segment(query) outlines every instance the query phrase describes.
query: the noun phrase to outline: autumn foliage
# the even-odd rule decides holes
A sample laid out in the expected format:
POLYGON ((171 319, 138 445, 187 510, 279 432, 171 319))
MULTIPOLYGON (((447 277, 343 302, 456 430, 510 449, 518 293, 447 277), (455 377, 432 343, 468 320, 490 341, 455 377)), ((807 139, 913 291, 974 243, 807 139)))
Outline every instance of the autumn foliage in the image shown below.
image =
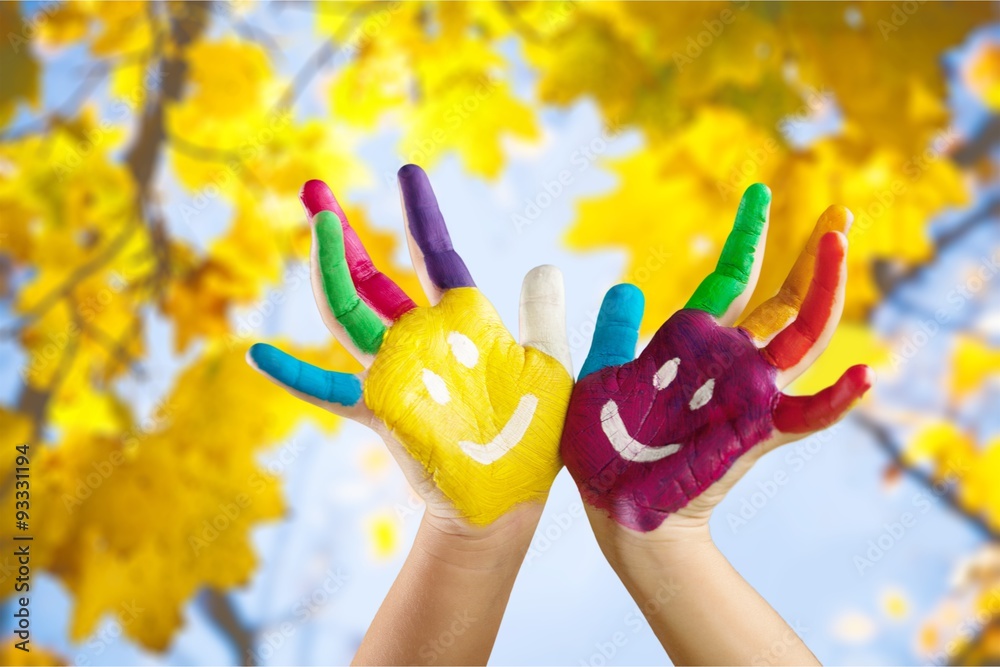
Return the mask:
MULTIPOLYGON (((244 26, 248 3, 69 2, 31 10, 5 1, 0 10, 0 164, 0 334, 20 360, 14 399, 0 407, 2 451, 32 442, 36 567, 54 575, 73 597, 72 639, 84 640, 104 614, 119 614, 134 599, 147 610, 124 631, 149 650, 165 650, 178 630, 183 606, 204 589, 224 609, 227 591, 248 582, 258 565, 247 534, 254 525, 283 517, 282 481, 259 467, 256 455, 310 419, 332 432, 337 420, 277 391, 263 390, 242 359, 285 285, 307 281, 308 236, 296 196, 304 179, 320 175, 346 194, 372 176, 352 150, 355 138, 386 123, 399 129, 399 158, 431 169, 444 157, 456 157, 471 178, 496 179, 505 167, 506 141, 542 142, 541 112, 586 102, 597 107, 610 137, 632 133, 643 146, 623 158, 593 160, 618 183, 611 192, 580 200, 564 242, 578 252, 617 247, 629 257, 624 275, 647 293, 646 334, 711 270, 741 192, 752 182, 775 183, 772 216, 782 231, 770 235, 759 295, 776 291, 825 206, 840 202, 855 211, 846 322, 810 386, 826 385, 850 361, 892 365, 899 357, 872 327, 872 312, 939 256, 943 237, 930 222, 943 212, 968 209, 993 177, 986 148, 1000 133, 973 136, 954 127, 943 55, 996 15, 991 3, 316 3, 312 57, 289 67, 271 37, 244 26), (158 358, 180 359, 183 368, 150 406, 132 400, 135 387, 157 383, 158 358), (57 94, 42 87, 49 62, 73 48, 84 60, 57 94), (655 248, 667 248, 674 282, 644 282, 643 268, 655 248), (303 95, 320 96, 328 113, 322 118, 297 112, 303 95), (530 90, 515 89, 514 68, 530 70, 530 90)), ((992 541, 1000 534, 1000 443, 967 430, 946 410, 914 430, 883 421, 871 408, 864 413, 899 469, 953 484, 953 504, 992 541)), ((956 334, 950 392, 956 402, 981 391, 1000 368, 999 350, 980 336, 956 334)), ((1000 107, 1000 45, 986 43, 952 72, 988 110, 1000 107)), ((417 294, 415 278, 397 263, 399 238, 370 227, 363 208, 347 210, 375 260, 417 294)), ((334 343, 307 350, 288 343, 285 349, 330 368, 350 369, 349 356, 334 343)), ((966 642, 968 660, 983 659, 981 640, 1000 645, 993 623, 966 642)), ((1000 589, 1000 574, 978 579, 983 599, 1000 589)), ((12 506, 10 470, 0 503, 12 506)), ((933 622, 920 642, 935 651, 933 622)))

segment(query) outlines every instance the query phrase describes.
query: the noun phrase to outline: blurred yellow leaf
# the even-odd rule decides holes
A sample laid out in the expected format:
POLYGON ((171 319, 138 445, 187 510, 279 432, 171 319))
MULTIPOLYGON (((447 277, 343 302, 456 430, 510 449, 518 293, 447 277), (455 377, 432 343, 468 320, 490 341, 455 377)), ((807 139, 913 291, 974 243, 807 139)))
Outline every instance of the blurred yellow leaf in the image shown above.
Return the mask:
POLYGON ((979 338, 965 335, 957 338, 952 358, 952 369, 951 388, 958 400, 978 390, 988 381, 1000 376, 1000 349, 989 345, 979 338))
MULTIPOLYGON (((636 153, 606 162, 595 154, 572 164, 583 171, 599 161, 615 176, 615 188, 587 196, 565 238, 573 250, 621 252, 624 276, 647 293, 646 333, 679 308, 715 263, 744 188, 760 180, 775 190, 767 262, 751 307, 777 291, 822 210, 836 202, 855 211, 845 320, 828 352, 794 389, 816 392, 853 363, 885 364, 887 351, 868 326, 872 309, 884 298, 882 277, 933 260, 937 248, 928 224, 939 212, 967 203, 971 182, 988 180, 988 169, 962 170, 951 158, 961 139, 949 126, 950 104, 942 55, 994 14, 989 3, 882 3, 340 2, 314 7, 315 60, 256 23, 256 3, 0 3, 0 27, 12 47, 0 56, 4 85, 0 101, 0 297, 13 291, 9 332, 23 355, 14 407, 0 407, 0 441, 31 442, 39 518, 38 566, 57 579, 73 599, 72 635, 81 641, 106 617, 116 616, 128 636, 157 651, 169 645, 195 592, 243 585, 256 570, 251 531, 284 513, 277 475, 262 473, 255 458, 308 418, 331 430, 338 420, 253 375, 242 356, 293 290, 309 290, 310 231, 295 195, 305 179, 330 181, 376 264, 419 302, 423 294, 411 269, 395 265, 402 234, 374 227, 354 196, 375 178, 356 157, 372 129, 392 135, 402 160, 430 166, 451 157, 473 174, 494 179, 504 172, 510 146, 539 140, 542 112, 553 107, 597 109, 602 142, 620 131, 643 142, 636 153), (153 409, 140 412, 136 399, 159 387, 166 328, 182 370, 153 409)), ((1000 525, 1000 442, 981 443, 944 419, 916 432, 905 459, 954 484, 964 510, 1000 525)), ((967 339, 955 349, 954 394, 965 398, 997 370, 993 350, 967 339)), ((967 85, 996 109, 996 41, 985 40, 959 67, 967 85)), ((313 364, 351 372, 360 366, 334 341, 315 347, 282 340, 280 346, 313 364)), ((391 514, 378 513, 363 524, 373 554, 383 559, 398 552, 401 536, 391 514)), ((847 615, 837 627, 845 640, 865 641, 874 629, 871 618, 847 615)), ((385 455, 363 457, 362 469, 377 477, 386 467, 385 455)), ((905 600, 887 599, 882 606, 891 618, 906 615, 905 600)))
POLYGON ((910 609, 910 603, 907 595, 901 590, 897 588, 892 588, 883 591, 880 597, 880 605, 884 614, 890 619, 897 622, 905 619, 909 615, 910 609))
POLYGON ((0 33, 10 43, 0 50, 0 72, 3 72, 3 84, 0 88, 0 127, 4 126, 13 117, 19 103, 24 102, 36 108, 39 101, 39 71, 38 64, 32 54, 30 40, 34 30, 33 25, 23 21, 19 12, 20 2, 2 2, 0 6, 0 33))
POLYGON ((189 77, 191 86, 184 103, 184 110, 191 113, 174 112, 189 120, 199 117, 203 120, 220 121, 232 121, 257 112, 260 103, 264 101, 265 87, 271 76, 270 63, 262 48, 253 44, 233 39, 224 39, 219 41, 199 41, 187 51, 187 60, 191 69, 189 77))
POLYGON ((970 58, 964 69, 965 80, 970 89, 979 96, 987 107, 995 111, 1000 109, 1000 44, 993 42, 985 42, 974 53, 970 58))
POLYGON ((74 595, 73 638, 81 642, 104 614, 116 615, 126 634, 157 650, 165 649, 181 620, 180 610, 194 592, 205 586, 224 588, 247 583, 257 562, 248 533, 259 521, 279 519, 285 509, 276 477, 259 469, 255 454, 263 445, 289 437, 302 416, 308 416, 329 427, 337 419, 277 389, 262 392, 258 377, 245 363, 246 346, 230 350, 213 345, 178 378, 170 392, 148 418, 112 435, 86 435, 70 429, 57 446, 31 450, 38 566, 51 570, 74 595), (239 415, 233 419, 219 419, 219 415, 239 415))
POLYGON ((53 665, 71 664, 68 659, 53 651, 37 645, 34 641, 30 644, 30 651, 26 652, 15 648, 14 641, 4 643, 0 650, 0 664, 27 667, 49 667, 53 665))
POLYGON ((941 422, 922 428, 910 441, 903 454, 905 462, 909 464, 920 464, 931 460, 939 465, 950 456, 956 456, 954 468, 958 473, 971 467, 971 463, 977 456, 974 444, 968 436, 955 425, 947 422, 941 422))
POLYGON ((361 127, 370 127, 392 109, 404 131, 399 150, 404 160, 430 168, 448 153, 455 152, 469 172, 496 178, 504 162, 502 141, 507 137, 532 141, 540 136, 534 114, 528 103, 518 98, 505 78, 507 65, 493 44, 469 34, 468 23, 474 22, 486 31, 496 30, 504 24, 496 18, 497 9, 485 3, 400 4, 371 4, 352 34, 350 4, 321 25, 321 30, 333 32, 357 55, 333 80, 330 99, 337 116, 361 127), (424 30, 424 26, 434 26, 433 36, 424 30))
POLYGON ((607 161, 620 180, 617 189, 605 196, 584 201, 566 239, 571 248, 588 249, 625 246, 629 260, 622 279, 644 288, 649 305, 643 331, 681 307, 700 282, 714 267, 731 226, 741 193, 754 181, 774 185, 770 230, 764 265, 750 309, 776 293, 797 258, 822 211, 836 202, 853 209, 856 221, 850 233, 849 274, 845 318, 861 322, 881 296, 871 266, 882 257, 904 265, 925 260, 933 250, 927 228, 927 218, 948 205, 966 202, 966 193, 955 168, 943 160, 923 161, 919 166, 896 151, 862 151, 853 139, 822 140, 807 150, 788 152, 775 138, 761 132, 740 115, 726 110, 704 108, 675 138, 627 158, 607 161), (667 265, 664 258, 669 258, 669 279, 658 272, 667 265))
POLYGON ((391 512, 383 512, 368 518, 367 531, 369 535, 371 551, 376 558, 385 559, 394 555, 399 546, 399 522, 391 512))

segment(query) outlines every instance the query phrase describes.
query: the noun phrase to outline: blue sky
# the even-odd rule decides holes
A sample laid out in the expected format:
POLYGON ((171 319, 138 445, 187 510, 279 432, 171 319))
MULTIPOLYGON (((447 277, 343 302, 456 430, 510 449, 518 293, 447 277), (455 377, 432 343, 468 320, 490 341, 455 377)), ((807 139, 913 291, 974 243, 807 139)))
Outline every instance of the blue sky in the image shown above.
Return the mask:
MULTIPOLYGON (((906 478, 889 490, 882 480, 887 460, 865 433, 849 422, 827 437, 769 455, 737 486, 715 513, 712 531, 720 548, 749 582, 795 627, 822 661, 834 664, 913 663, 917 627, 946 595, 956 562, 983 542, 979 535, 906 478), (917 520, 872 567, 860 573, 855 561, 906 512, 917 512, 917 520), (883 600, 895 591, 904 595, 910 609, 902 619, 888 617, 883 600), (756 502, 756 515, 734 529, 732 518, 756 502), (783 472, 788 483, 770 485, 783 472)), ((289 443, 279 443, 263 463, 276 462, 283 446, 303 449, 282 471, 291 512, 287 521, 262 527, 253 535, 262 563, 255 579, 236 596, 245 621, 273 639, 264 655, 271 664, 348 662, 401 564, 420 519, 403 476, 391 462, 370 472, 383 447, 371 431, 349 424, 332 440, 304 427, 289 443), (400 549, 385 561, 373 558, 366 528, 371 518, 387 514, 397 517, 405 537, 400 549), (331 571, 344 580, 286 636, 276 630, 302 600, 322 588, 331 571)), ((469 176, 454 159, 446 159, 430 172, 455 243, 482 289, 515 332, 521 276, 539 263, 557 264, 565 274, 573 359, 578 369, 588 348, 592 321, 605 290, 618 281, 626 262, 621 252, 570 253, 560 241, 573 219, 575 200, 614 188, 614 179, 597 164, 578 175, 529 228, 518 231, 511 219, 569 162, 574 151, 602 134, 599 114, 584 101, 568 109, 542 112, 543 139, 535 145, 509 145, 510 160, 494 183, 469 176)), ((579 495, 565 470, 557 481, 529 559, 518 579, 493 657, 495 664, 660 664, 667 659, 649 628, 636 621, 635 605, 601 555, 586 520, 579 514, 579 495), (608 657, 600 649, 620 631, 627 640, 608 657)), ((232 662, 230 650, 194 602, 186 609, 186 624, 166 655, 151 655, 115 635, 113 621, 107 621, 95 638, 77 645, 67 643, 70 603, 57 581, 45 576, 33 604, 44 611, 37 626, 37 643, 55 648, 75 661, 114 664, 215 664, 232 662)), ((348 193, 346 199, 365 205, 376 226, 401 232, 396 186, 379 176, 399 168, 396 128, 383 127, 361 140, 356 157, 376 176, 368 186, 348 193)), ((1000 228, 992 224, 955 247, 905 297, 937 304, 986 248, 1000 245, 1000 228)), ((887 377, 886 398, 904 405, 936 405, 935 382, 914 380, 941 377, 948 341, 942 336, 920 354, 902 377, 887 377)), ((325 340, 327 333, 315 311, 311 293, 304 287, 288 291, 288 299, 258 333, 261 338, 285 336, 304 342, 325 340)), ((289 72, 318 44, 307 12, 262 10, 251 16, 279 36, 289 72)), ((61 102, 83 54, 68 52, 46 73, 46 103, 61 102)), ((170 228, 203 244, 224 227, 229 212, 221 204, 198 217, 205 223, 194 230, 172 214, 170 228)), ((182 364, 169 354, 169 328, 151 316, 149 333, 154 365, 175 371, 182 364)), ((914 330, 914 317, 889 305, 874 316, 887 337, 914 330)), ((20 359, 15 349, 0 346, 0 398, 10 398, 20 359)), ((170 372, 153 383, 129 385, 139 405, 149 406, 169 386, 170 372)), ((962 323, 974 327, 997 309, 995 293, 959 316, 962 323)), ((983 119, 971 100, 958 91, 952 96, 960 123, 971 126, 983 119)), ((609 143, 608 157, 641 149, 642 138, 628 132, 609 143)), ((299 107, 299 117, 324 116, 321 95, 314 89, 299 107)), ((515 68, 517 89, 527 96, 534 80, 528 68, 515 68)), ((166 181, 173 213, 190 195, 166 181)))

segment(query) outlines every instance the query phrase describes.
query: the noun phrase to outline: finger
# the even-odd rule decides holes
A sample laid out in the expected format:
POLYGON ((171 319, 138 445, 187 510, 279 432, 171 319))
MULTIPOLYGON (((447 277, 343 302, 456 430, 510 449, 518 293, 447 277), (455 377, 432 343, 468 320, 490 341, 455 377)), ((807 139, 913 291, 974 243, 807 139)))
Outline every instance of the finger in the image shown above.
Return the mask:
POLYGON ((811 284, 796 319, 773 339, 761 353, 780 371, 778 380, 779 386, 785 386, 799 376, 822 354, 834 334, 843 310, 847 275, 846 265, 847 239, 841 232, 830 232, 820 240, 815 268, 811 284))
MULTIPOLYGON (((315 215, 310 215, 309 221, 312 240, 310 251, 310 282, 317 308, 326 327, 353 357, 366 367, 371 365, 375 355, 362 351, 354 342, 343 324, 339 322, 334 313, 326 293, 325 281, 320 258, 320 236, 317 230, 317 224, 323 211, 317 211, 315 215)), ((339 203, 334 207, 329 208, 336 210, 328 211, 325 215, 335 214, 340 208, 339 203)))
POLYGON ((445 290, 460 287, 476 287, 464 262, 453 248, 448 230, 426 173, 416 165, 408 164, 401 168, 398 174, 405 220, 405 227, 412 261, 431 304, 437 304, 445 290))
POLYGON ((566 331, 565 298, 563 276, 557 267, 544 265, 531 270, 524 278, 520 300, 520 337, 522 345, 540 350, 558 361, 572 374, 572 364, 566 331))
POLYGON ((733 324, 748 302, 756 285, 763 260, 771 199, 771 192, 764 184, 754 184, 747 189, 740 203, 733 229, 725 244, 715 271, 703 281, 685 308, 702 310, 716 317, 721 325, 726 326, 733 324))
POLYGON ((341 414, 345 412, 344 408, 351 408, 358 405, 362 397, 362 384, 356 375, 324 370, 301 361, 270 345, 257 343, 248 350, 247 361, 254 368, 283 388, 303 399, 313 404, 341 414))
POLYGON ((313 219, 313 230, 317 251, 316 260, 322 283, 323 294, 335 319, 344 329, 354 346, 364 354, 373 355, 379 350, 386 327, 377 314, 358 297, 344 254, 344 241, 341 220, 331 211, 320 211, 313 219))
POLYGON ((309 180, 303 187, 300 193, 300 199, 310 219, 322 211, 331 211, 341 220, 345 251, 345 259, 359 297, 388 323, 395 321, 404 313, 416 307, 414 303, 399 286, 375 267, 357 234, 350 225, 344 212, 327 184, 319 180, 309 180))
POLYGON ((795 435, 811 433, 828 428, 843 418, 874 384, 876 378, 873 370, 866 366, 860 365, 851 368, 840 378, 836 384, 812 396, 791 396, 780 394, 773 412, 773 420, 775 428, 782 433, 795 435))
POLYGON ((814 272, 820 240, 829 232, 836 231, 846 235, 850 230, 853 220, 853 214, 844 206, 830 206, 820 217, 808 242, 778 293, 773 297, 756 308, 740 325, 744 329, 761 345, 768 343, 797 316, 810 284, 814 272))
POLYGON ((644 309, 644 295, 640 289, 630 284, 620 284, 611 288, 606 295, 598 315, 590 351, 580 374, 581 379, 606 367, 620 365, 630 362, 634 359, 639 329, 644 309))
POLYGON ((344 326, 336 318, 326 297, 323 274, 320 268, 318 245, 314 223, 312 229, 312 245, 310 253, 310 283, 316 305, 322 319, 327 328, 341 345, 358 361, 367 369, 374 361, 374 355, 361 351, 353 341, 344 326))

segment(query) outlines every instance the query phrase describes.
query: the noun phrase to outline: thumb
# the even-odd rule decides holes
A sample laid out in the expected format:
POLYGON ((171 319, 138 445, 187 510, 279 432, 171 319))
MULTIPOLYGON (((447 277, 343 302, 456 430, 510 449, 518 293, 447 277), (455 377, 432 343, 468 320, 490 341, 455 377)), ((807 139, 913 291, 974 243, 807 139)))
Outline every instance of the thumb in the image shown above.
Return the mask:
POLYGON ((363 409, 361 381, 356 375, 325 370, 302 361, 270 345, 260 343, 256 343, 247 351, 247 361, 249 365, 273 382, 298 398, 342 416, 351 416, 359 406, 363 409))
POLYGON ((565 300, 563 276, 557 267, 549 265, 542 265, 531 270, 524 278, 520 302, 520 338, 523 346, 537 349, 556 359, 572 374, 572 364, 566 330, 565 300))

